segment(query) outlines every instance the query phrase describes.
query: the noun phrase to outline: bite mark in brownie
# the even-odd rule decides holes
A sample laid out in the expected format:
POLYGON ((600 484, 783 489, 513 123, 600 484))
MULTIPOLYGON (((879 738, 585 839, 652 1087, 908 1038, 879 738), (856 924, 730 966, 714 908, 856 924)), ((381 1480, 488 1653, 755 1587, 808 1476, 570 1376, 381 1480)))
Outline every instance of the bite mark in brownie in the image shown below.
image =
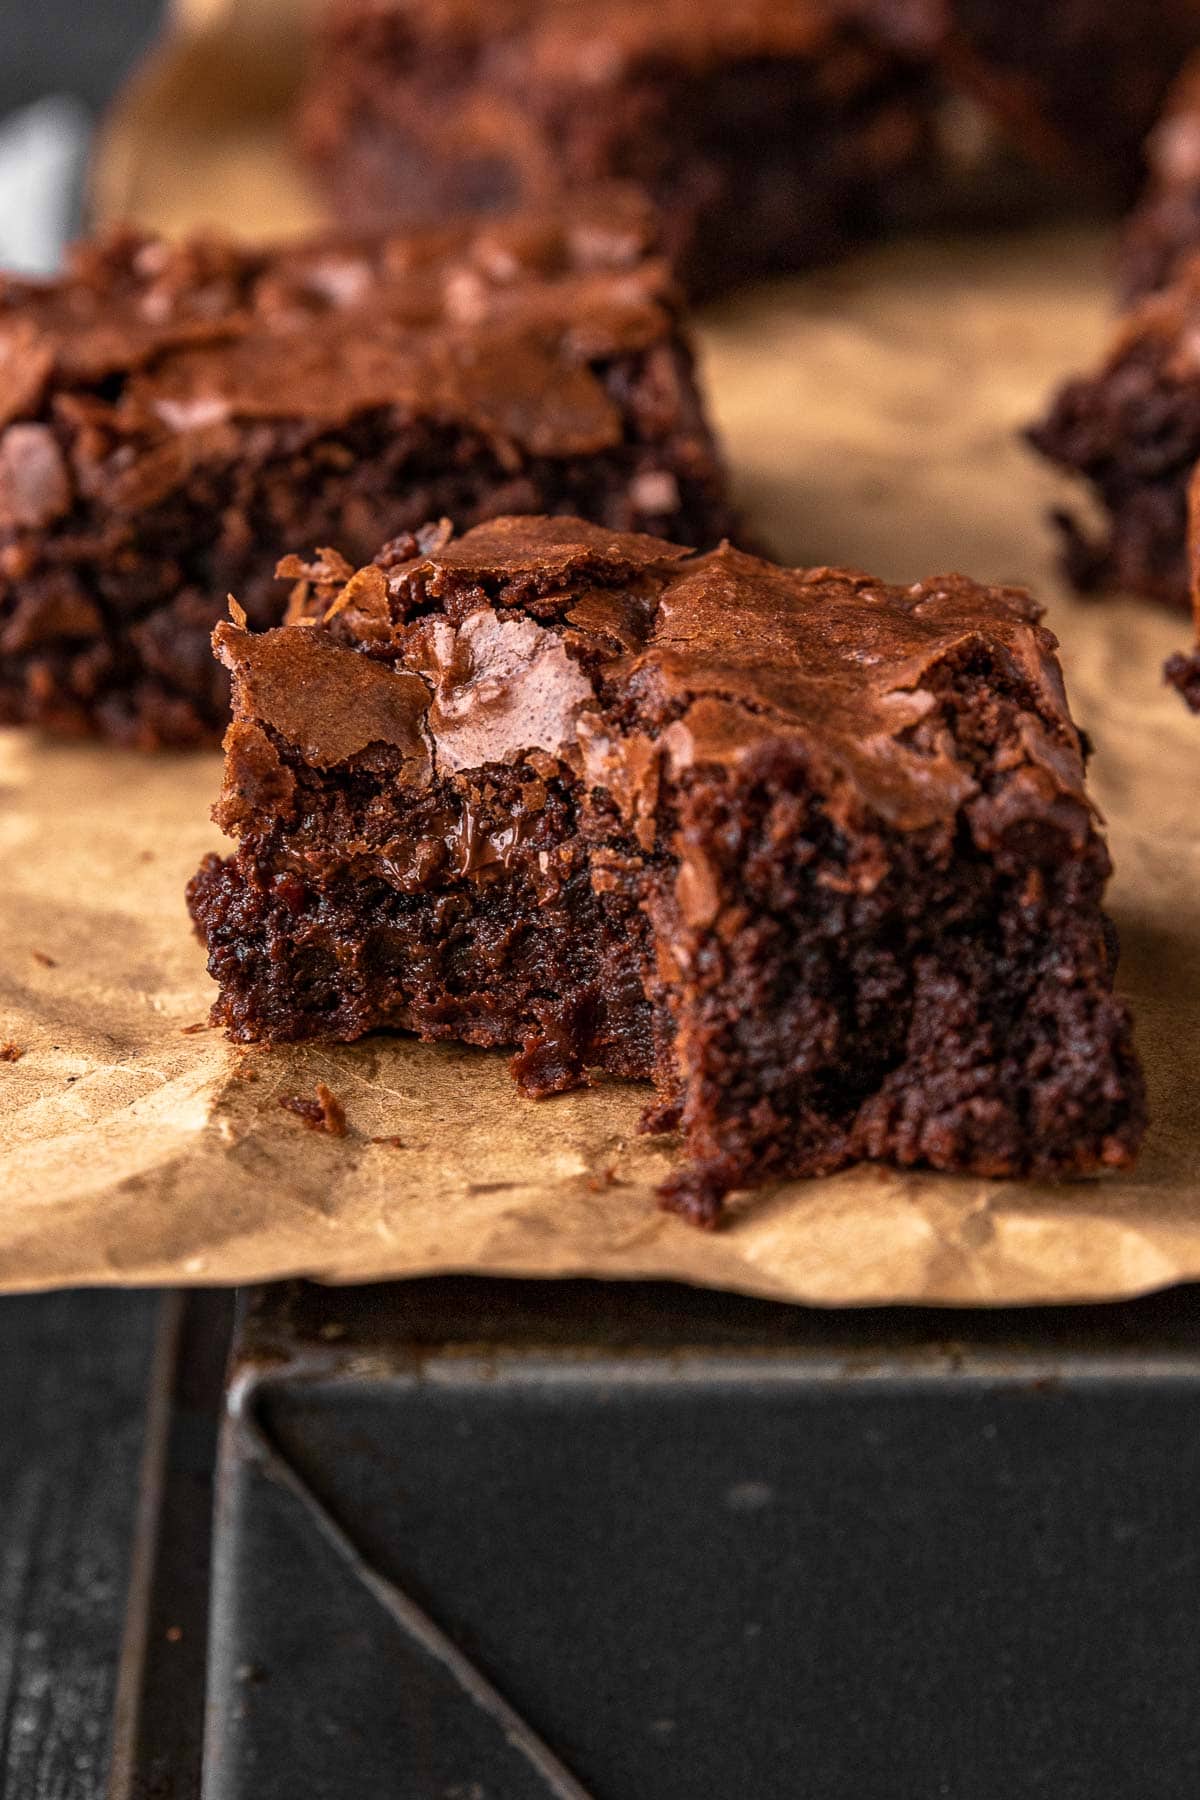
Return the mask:
POLYGON ((696 387, 679 294, 656 246, 656 224, 642 197, 614 188, 573 197, 570 207, 397 237, 323 240, 263 251, 210 240, 175 246, 125 232, 79 247, 61 281, 0 280, 0 723, 28 722, 150 746, 215 739, 228 716, 226 675, 210 657, 209 635, 233 590, 258 628, 278 623, 287 599, 274 563, 297 543, 329 543, 361 562, 387 537, 443 514, 463 528, 495 514, 570 512, 619 529, 658 529, 709 546, 731 528, 724 478, 696 387))
POLYGON ((352 1039, 381 1027, 515 1051, 511 1070, 524 1095, 546 1097, 602 1073, 655 1083, 647 1125, 681 1132, 682 1156, 663 1201, 697 1223, 713 1224, 730 1189, 833 1170, 861 1157, 994 1176, 1071 1175, 1130 1163, 1142 1132, 1145 1105, 1127 1010, 1113 992, 1113 936, 1100 904, 1109 869, 1050 637, 1028 595, 948 576, 897 589, 852 571, 782 569, 725 546, 707 554, 561 519, 503 519, 456 538, 444 528, 400 540, 355 574, 326 560, 300 565, 295 623, 261 634, 225 623, 215 642, 235 681, 225 785, 215 816, 239 841, 232 856, 208 858, 189 893, 219 992, 213 1015, 238 1040, 352 1039))

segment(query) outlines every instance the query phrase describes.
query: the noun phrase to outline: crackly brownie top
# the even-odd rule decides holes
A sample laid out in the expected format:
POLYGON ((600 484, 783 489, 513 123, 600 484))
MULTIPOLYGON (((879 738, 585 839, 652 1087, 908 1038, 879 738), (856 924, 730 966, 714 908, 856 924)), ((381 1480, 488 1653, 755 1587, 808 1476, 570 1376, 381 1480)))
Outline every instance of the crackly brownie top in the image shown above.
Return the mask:
POLYGON ((226 446, 235 421, 298 418, 334 427, 362 409, 392 405, 545 456, 571 456, 618 443, 623 428, 615 406, 590 364, 645 349, 672 331, 678 301, 667 267, 654 253, 656 230, 650 208, 633 190, 614 185, 573 196, 568 208, 381 238, 308 240, 268 251, 210 238, 175 244, 123 230, 76 247, 65 277, 47 282, 0 276, 0 427, 67 416, 85 425, 78 453, 104 463, 116 440, 126 447, 120 471, 131 507, 145 503, 145 486, 171 474, 169 448, 180 465, 226 446))
MULTIPOLYGON (((975 796, 989 795, 1005 818, 1052 813, 1076 832, 1090 828, 1080 741, 1068 713, 1053 637, 1039 624, 1040 610, 1024 591, 986 588, 955 574, 896 588, 854 571, 781 568, 726 546, 705 554, 563 518, 504 518, 455 538, 446 525, 389 545, 374 564, 354 572, 331 551, 310 565, 288 558, 280 571, 298 578, 291 624, 254 636, 235 623, 219 625, 214 643, 234 677, 235 739, 265 726, 312 764, 331 769, 381 743, 402 754, 403 778, 417 785, 540 752, 568 765, 592 787, 605 787, 648 849, 659 781, 707 767, 734 769, 781 742, 798 744, 819 781, 902 830, 949 822, 975 796)), ((231 754, 228 795, 241 780, 231 754)))
POLYGON ((874 36, 900 47, 928 48, 944 27, 945 0, 721 0, 570 0, 340 0, 329 19, 334 32, 399 19, 423 38, 467 43, 481 39, 494 46, 507 38, 526 41, 526 67, 541 79, 569 78, 590 85, 603 85, 635 62, 667 57, 686 66, 702 67, 733 58, 768 56, 807 56, 820 51, 848 25, 869 28, 874 36))

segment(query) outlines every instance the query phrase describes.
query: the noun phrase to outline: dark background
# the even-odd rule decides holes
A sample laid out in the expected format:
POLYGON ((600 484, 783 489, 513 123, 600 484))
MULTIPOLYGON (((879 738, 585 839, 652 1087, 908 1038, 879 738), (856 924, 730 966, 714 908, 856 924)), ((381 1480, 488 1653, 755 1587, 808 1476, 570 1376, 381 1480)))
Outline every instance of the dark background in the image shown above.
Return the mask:
POLYGON ((2 0, 0 7, 0 115, 44 95, 68 93, 78 97, 92 112, 100 111, 127 70, 154 35, 164 0, 2 0))

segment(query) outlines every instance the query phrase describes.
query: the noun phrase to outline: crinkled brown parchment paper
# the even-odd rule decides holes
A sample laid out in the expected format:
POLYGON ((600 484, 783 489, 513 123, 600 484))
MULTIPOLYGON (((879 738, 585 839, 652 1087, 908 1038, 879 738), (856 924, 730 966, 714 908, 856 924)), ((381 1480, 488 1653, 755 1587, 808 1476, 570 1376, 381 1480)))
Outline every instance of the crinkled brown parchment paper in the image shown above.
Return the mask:
MULTIPOLYGON (((0 1286, 17 1289, 72 1282, 242 1281, 298 1273, 345 1281, 453 1270, 516 1274, 668 1277, 818 1303, 1059 1301, 1117 1297, 1200 1274, 1200 1075, 1200 726, 1160 684, 1159 664, 1183 636, 1182 622, 1129 603, 1082 606, 1054 584, 1043 512, 1055 490, 1014 439, 1054 378, 1089 355, 1103 332, 1106 289, 1098 241, 1047 236, 897 247, 819 278, 748 295, 706 321, 702 342, 715 405, 753 524, 788 560, 849 562, 898 579, 959 567, 981 576, 1029 581, 1049 600, 1078 716, 1095 738, 1094 789, 1108 819, 1117 875, 1111 891, 1155 1122, 1135 1175, 1059 1187, 944 1178, 867 1168, 746 1197, 723 1232, 705 1236, 655 1211, 653 1196, 671 1147, 635 1134, 644 1091, 612 1084, 537 1105, 516 1098, 501 1057, 378 1037, 352 1047, 244 1052, 201 1030, 211 990, 183 908, 182 885, 217 836, 207 817, 219 770, 215 756, 155 759, 0 734, 0 1034, 24 1053, 0 1066, 0 1286), (277 1103, 321 1081, 345 1104, 346 1137, 312 1133, 277 1103)), ((179 148, 162 114, 140 104, 105 202, 169 226, 205 217, 251 228, 264 221, 280 146, 260 140, 251 184, 240 187, 220 146, 204 172, 205 132, 167 107, 190 148, 174 191, 164 173, 179 148)))

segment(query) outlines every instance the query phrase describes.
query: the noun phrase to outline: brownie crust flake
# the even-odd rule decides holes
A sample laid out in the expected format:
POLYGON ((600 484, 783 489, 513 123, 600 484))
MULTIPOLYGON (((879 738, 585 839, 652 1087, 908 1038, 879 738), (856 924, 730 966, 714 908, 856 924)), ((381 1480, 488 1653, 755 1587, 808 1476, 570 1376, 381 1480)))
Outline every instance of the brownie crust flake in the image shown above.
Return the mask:
POLYGON ((34 723, 149 746, 215 740, 228 717, 227 679, 210 655, 209 636, 232 590, 258 628, 278 623, 287 599, 274 565, 296 543, 331 543, 361 562, 387 537, 444 513, 462 528, 499 513, 569 511, 618 529, 657 529, 708 546, 731 528, 724 477, 700 404, 676 286, 656 248, 656 227, 645 201, 625 188, 575 196, 569 209, 375 239, 333 239, 263 251, 207 240, 177 246, 125 232, 79 247, 62 281, 0 280, 0 723, 34 723))
POLYGON ((215 641, 235 685, 225 784, 215 817, 240 840, 232 856, 208 858, 189 894, 220 992, 213 1015, 237 1040, 352 1039, 380 1027, 516 1050, 511 1067, 522 1093, 544 1097, 603 1073, 655 1082, 649 1125, 681 1132, 683 1158, 663 1201, 698 1223, 713 1224, 728 1190, 868 1159, 993 1175, 1072 1175, 1131 1162, 1145 1116, 1127 1009, 1113 994, 1113 937, 1100 905, 1109 869, 1050 637, 1028 595, 949 576, 898 589, 850 571, 781 569, 724 546, 708 554, 562 519, 502 519, 455 538, 445 527, 400 539, 355 573, 334 557, 287 568, 297 580, 294 623, 263 633, 223 623, 215 641))

